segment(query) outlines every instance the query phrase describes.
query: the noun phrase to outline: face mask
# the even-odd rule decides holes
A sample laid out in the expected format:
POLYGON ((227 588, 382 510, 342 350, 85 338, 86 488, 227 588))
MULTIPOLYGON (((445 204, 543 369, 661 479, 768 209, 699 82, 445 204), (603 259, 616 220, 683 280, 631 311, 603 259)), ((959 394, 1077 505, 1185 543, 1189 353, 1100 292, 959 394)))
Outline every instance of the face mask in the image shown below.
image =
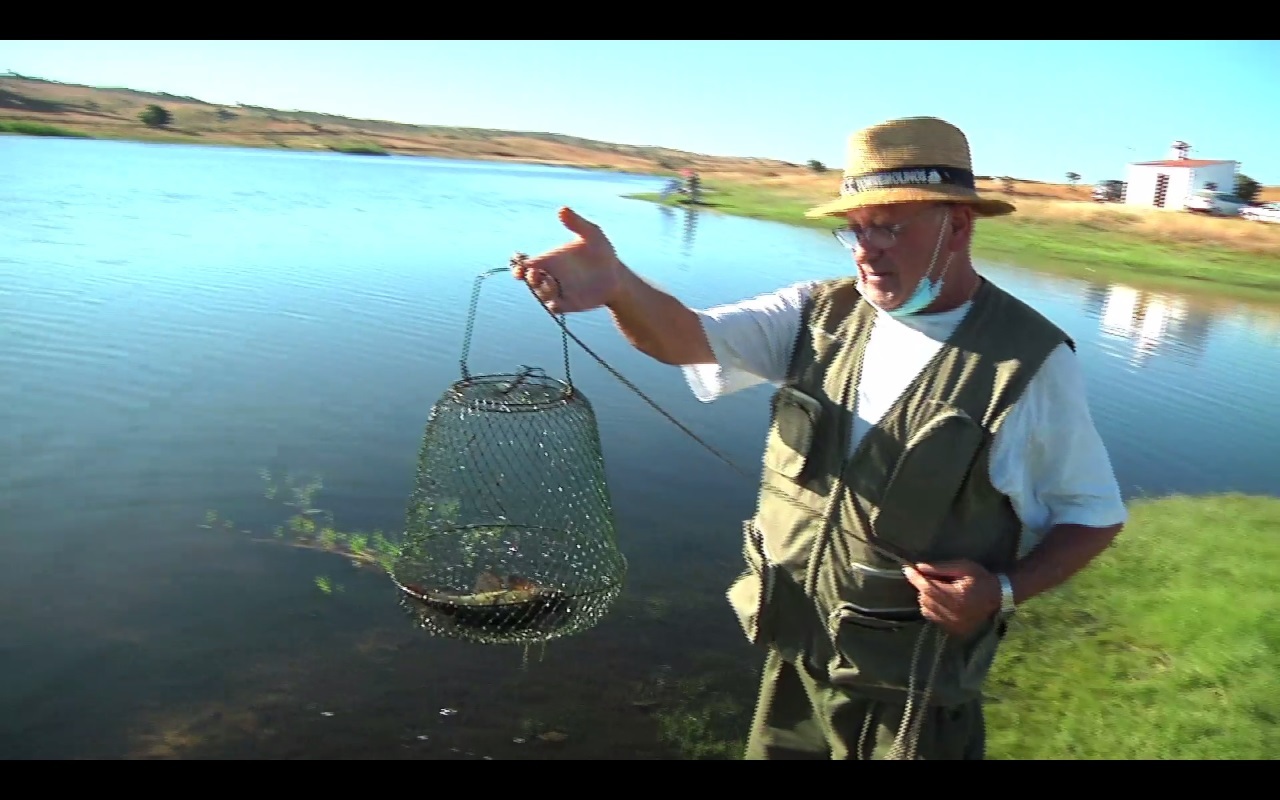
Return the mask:
POLYGON ((948 256, 941 273, 936 279, 930 277, 936 262, 943 234, 949 221, 950 209, 946 209, 940 229, 930 265, 915 287, 912 296, 899 306, 891 310, 879 309, 895 318, 901 318, 917 314, 930 305, 940 296, 943 280, 949 268, 954 252, 948 256))
POLYGON ((941 290, 941 279, 935 280, 931 278, 926 274, 918 283, 911 297, 898 307, 886 311, 891 317, 900 318, 910 316, 918 313, 933 303, 939 295, 941 290))

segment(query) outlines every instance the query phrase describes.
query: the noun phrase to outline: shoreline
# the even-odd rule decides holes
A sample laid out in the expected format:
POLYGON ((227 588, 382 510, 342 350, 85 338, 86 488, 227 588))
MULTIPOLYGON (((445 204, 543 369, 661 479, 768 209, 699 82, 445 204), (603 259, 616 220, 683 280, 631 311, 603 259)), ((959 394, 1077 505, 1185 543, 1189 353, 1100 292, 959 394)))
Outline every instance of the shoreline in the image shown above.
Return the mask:
MULTIPOLYGON (((1038 198, 1023 199, 1016 195, 1009 197, 1020 209, 1012 217, 981 220, 973 242, 973 255, 1008 268, 1052 276, 1105 283, 1121 282, 1141 290, 1199 296, 1217 302, 1235 302, 1272 309, 1280 308, 1280 255, 1173 241, 1161 242, 1107 227, 1096 222, 1060 222, 1017 214, 1029 203, 1046 203, 1038 198)), ((360 147, 292 148, 266 142, 245 142, 158 136, 106 135, 69 130, 45 134, 5 131, 0 124, 0 135, 82 139, 158 144, 236 147, 304 153, 328 153, 370 157, 393 156, 557 167, 665 179, 675 177, 661 170, 532 157, 436 152, 371 152, 360 147)), ((621 197, 678 208, 687 208, 822 230, 834 229, 836 222, 804 218, 802 210, 817 201, 802 201, 786 193, 730 180, 703 183, 706 192, 728 196, 727 202, 704 202, 693 207, 673 197, 663 201, 658 193, 631 193, 621 197)), ((1097 216, 1129 210, 1100 207, 1097 216)), ((1236 221, 1212 219, 1195 221, 1213 223, 1236 221)), ((1246 225, 1266 225, 1239 221, 1246 225)))
MULTIPOLYGON (((1079 220, 1069 218, 1056 220, 1044 212, 1045 201, 1021 200, 1016 196, 1009 197, 1020 209, 1008 217, 979 220, 973 243, 973 255, 1011 268, 1103 283, 1122 282, 1139 289, 1211 296, 1217 300, 1242 302, 1280 308, 1280 255, 1241 248, 1230 249, 1222 244, 1180 241, 1172 234, 1164 241, 1119 229, 1110 229, 1098 219, 1114 215, 1120 228, 1134 212, 1128 209, 1103 206, 1083 209, 1079 220)), ((775 191, 728 182, 704 183, 704 202, 692 206, 676 196, 663 200, 658 193, 636 193, 624 195, 626 199, 756 219, 821 230, 835 229, 841 222, 803 217, 804 210, 814 202, 775 191)), ((1181 223, 1267 225, 1240 220, 1170 219, 1170 226, 1181 223)), ((1263 233, 1280 234, 1280 230, 1263 233)))

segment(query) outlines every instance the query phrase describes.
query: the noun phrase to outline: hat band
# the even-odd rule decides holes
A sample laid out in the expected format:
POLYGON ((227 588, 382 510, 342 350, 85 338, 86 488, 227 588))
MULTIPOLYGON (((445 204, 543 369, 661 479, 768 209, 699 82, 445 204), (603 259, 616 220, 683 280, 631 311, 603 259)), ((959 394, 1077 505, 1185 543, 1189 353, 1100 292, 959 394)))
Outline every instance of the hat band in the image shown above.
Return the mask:
POLYGON ((841 185, 841 195, 850 195, 873 190, 895 187, 950 185, 972 190, 976 187, 973 173, 969 170, 943 165, 924 165, 853 175, 845 175, 841 185))

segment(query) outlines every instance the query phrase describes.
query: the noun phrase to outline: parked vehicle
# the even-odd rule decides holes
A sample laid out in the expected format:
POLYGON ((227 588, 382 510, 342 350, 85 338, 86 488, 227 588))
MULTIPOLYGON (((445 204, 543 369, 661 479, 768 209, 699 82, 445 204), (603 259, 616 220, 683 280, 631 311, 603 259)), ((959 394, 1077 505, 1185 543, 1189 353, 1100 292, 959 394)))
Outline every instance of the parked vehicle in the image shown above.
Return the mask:
POLYGON ((1092 200, 1096 202, 1120 202, 1123 198, 1124 186, 1124 182, 1119 180, 1104 180, 1095 185, 1092 192, 1092 200))
POLYGON ((1219 216, 1235 216, 1249 204, 1241 198, 1228 192, 1209 190, 1199 190, 1184 201, 1184 209, 1191 212, 1219 216))
POLYGON ((1241 217, 1250 220, 1274 223, 1280 223, 1280 203, 1276 202, 1270 202, 1257 205, 1251 205, 1243 207, 1239 212, 1241 217))

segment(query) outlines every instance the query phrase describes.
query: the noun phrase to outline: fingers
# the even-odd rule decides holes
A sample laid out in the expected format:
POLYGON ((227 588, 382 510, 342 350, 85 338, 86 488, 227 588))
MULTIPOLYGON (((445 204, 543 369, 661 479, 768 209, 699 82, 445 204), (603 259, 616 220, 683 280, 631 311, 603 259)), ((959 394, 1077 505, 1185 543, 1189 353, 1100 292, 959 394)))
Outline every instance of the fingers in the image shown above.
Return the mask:
POLYGON ((602 238, 602 233, 599 227, 579 215, 568 207, 562 207, 559 212, 559 218, 565 227, 585 240, 590 240, 602 238))
POLYGON ((952 614, 964 607, 967 586, 946 580, 931 579, 913 567, 903 567, 908 581, 920 592, 920 600, 922 611, 927 607, 942 613, 952 614))
POLYGON ((992 605, 991 592, 982 576, 985 572, 980 566, 968 561, 957 561, 931 565, 925 564, 904 567, 903 572, 907 579, 919 592, 918 605, 924 617, 956 635, 967 635, 992 613, 992 605))
POLYGON ((535 268, 528 268, 525 275, 524 281, 542 301, 546 302, 556 299, 560 294, 559 285, 555 278, 543 270, 535 268))
POLYGON ((904 566, 903 571, 908 581, 919 591, 924 592, 931 589, 932 585, 930 581, 924 577, 922 573, 912 566, 904 566))
POLYGON ((528 267, 527 263, 528 257, 525 253, 517 252, 511 258, 509 264, 511 268, 513 277, 518 280, 525 281, 527 277, 528 267))
POLYGON ((510 261, 513 277, 518 280, 524 282, 536 290, 548 280, 549 276, 545 271, 537 267, 531 266, 528 255, 517 252, 510 261))
POLYGON ((943 580, 950 580, 974 576, 977 570, 977 565, 969 561, 957 561, 943 562, 936 564, 929 564, 923 563, 915 565, 920 574, 933 578, 943 580))
POLYGON ((548 272, 538 267, 531 266, 526 255, 518 252, 511 260, 511 267, 513 276, 527 285, 538 299, 553 313, 562 313, 561 306, 561 290, 558 280, 548 272))
POLYGON ((932 580, 914 569, 909 567, 903 569, 908 580, 918 591, 922 599, 940 605, 951 605, 956 597, 956 593, 952 586, 946 583, 932 580))
POLYGON ((922 614, 926 619, 939 625, 949 632, 959 634, 965 632, 964 599, 950 584, 937 582, 926 578, 914 569, 908 567, 904 569, 910 582, 919 590, 918 604, 922 614))
POLYGON ((922 596, 920 604, 921 611, 925 618, 944 626, 956 626, 960 621, 960 617, 957 611, 937 602, 930 598, 922 596))

